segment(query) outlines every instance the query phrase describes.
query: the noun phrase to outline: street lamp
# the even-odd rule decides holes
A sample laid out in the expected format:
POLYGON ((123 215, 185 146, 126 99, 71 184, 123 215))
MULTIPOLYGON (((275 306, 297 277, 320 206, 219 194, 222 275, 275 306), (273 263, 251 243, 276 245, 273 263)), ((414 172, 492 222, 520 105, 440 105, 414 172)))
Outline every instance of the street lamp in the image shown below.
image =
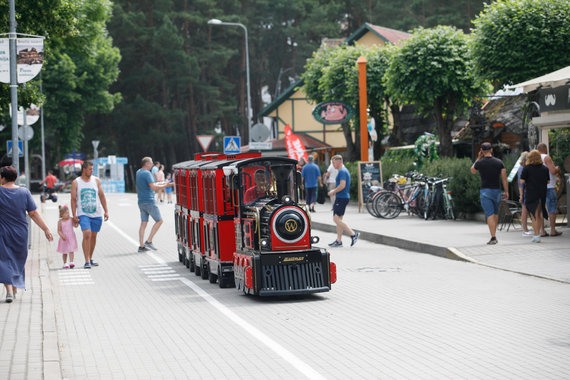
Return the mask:
POLYGON ((250 91, 250 78, 249 61, 248 38, 248 34, 247 29, 244 25, 240 23, 224 22, 218 19, 212 19, 208 21, 208 25, 217 25, 238 26, 244 29, 245 35, 245 44, 246 66, 246 77, 247 99, 247 111, 248 133, 248 145, 250 144, 251 140, 252 115, 250 91))

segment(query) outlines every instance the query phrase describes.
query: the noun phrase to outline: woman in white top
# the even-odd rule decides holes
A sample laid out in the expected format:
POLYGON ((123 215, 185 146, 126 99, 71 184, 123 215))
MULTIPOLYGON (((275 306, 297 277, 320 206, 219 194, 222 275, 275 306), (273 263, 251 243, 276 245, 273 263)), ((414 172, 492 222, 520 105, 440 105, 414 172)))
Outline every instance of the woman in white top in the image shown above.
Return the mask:
MULTIPOLYGON (((328 191, 335 188, 336 186, 336 177, 338 173, 338 170, 333 166, 331 161, 331 163, 328 168, 326 173, 324 175, 326 182, 328 191)), ((336 196, 335 195, 331 195, 330 197, 331 201, 331 208, 334 204, 336 196)))

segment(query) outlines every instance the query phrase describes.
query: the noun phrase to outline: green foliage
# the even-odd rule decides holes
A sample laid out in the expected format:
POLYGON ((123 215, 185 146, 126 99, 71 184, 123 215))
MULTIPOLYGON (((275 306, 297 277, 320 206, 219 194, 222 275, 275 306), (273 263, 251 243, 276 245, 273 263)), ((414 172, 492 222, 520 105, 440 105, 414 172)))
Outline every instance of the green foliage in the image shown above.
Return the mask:
POLYGON ((396 149, 392 148, 386 151, 382 157, 382 160, 387 160, 397 161, 404 158, 415 158, 414 148, 400 148, 396 149))
POLYGON ((405 42, 403 46, 395 52, 385 76, 386 90, 390 97, 401 104, 413 104, 417 106, 419 111, 424 114, 434 114, 437 124, 440 143, 440 153, 444 156, 452 156, 453 152, 451 137, 451 130, 455 119, 464 112, 473 98, 486 93, 487 87, 484 83, 477 81, 472 74, 470 61, 467 54, 468 50, 468 37, 462 32, 447 26, 440 26, 430 29, 417 28, 411 38, 405 42))
POLYGON ((384 183, 388 180, 395 174, 402 175, 411 171, 415 170, 416 166, 414 157, 410 156, 395 157, 391 157, 387 158, 385 154, 381 162, 382 168, 382 176, 384 183))
POLYGON ((570 40, 570 0, 503 0, 486 4, 484 10, 474 21, 473 38, 470 45, 470 53, 473 58, 477 75, 491 81, 497 86, 522 82, 566 66, 570 61, 570 48, 568 44, 570 40))
POLYGON ((455 206, 458 212, 470 214, 481 211, 479 199, 480 180, 480 176, 472 174, 470 170, 472 163, 469 158, 458 159, 454 158, 441 158, 426 164, 422 171, 426 175, 431 176, 454 177, 448 184, 447 189, 451 192, 455 206))
POLYGON ((416 139, 414 152, 416 159, 417 169, 421 170, 426 162, 431 162, 435 159, 439 158, 437 151, 437 138, 430 134, 424 134, 416 139))
POLYGON ((345 160, 344 165, 349 172, 350 174, 351 181, 349 190, 351 199, 353 200, 357 200, 358 198, 358 163, 357 161, 353 162, 346 162, 345 160))
POLYGON ((570 128, 562 128, 560 129, 553 129, 549 131, 550 143, 550 154, 555 164, 563 170, 563 165, 564 161, 570 154, 570 128))
MULTIPOLYGON (((305 74, 303 75, 305 92, 308 98, 318 103, 325 101, 339 101, 344 102, 358 109, 359 100, 358 67, 356 62, 360 56, 364 56, 368 62, 366 66, 367 86, 367 98, 371 116, 375 118, 378 137, 380 141, 386 132, 385 118, 385 101, 387 101, 385 90, 382 79, 388 66, 390 54, 389 50, 383 47, 368 47, 343 45, 333 48, 322 48, 315 52, 312 58, 307 61, 305 74)), ((358 111, 353 120, 342 126, 345 133, 349 153, 354 160, 359 153, 359 129, 356 128, 356 141, 353 142, 349 130, 360 124, 358 111)))

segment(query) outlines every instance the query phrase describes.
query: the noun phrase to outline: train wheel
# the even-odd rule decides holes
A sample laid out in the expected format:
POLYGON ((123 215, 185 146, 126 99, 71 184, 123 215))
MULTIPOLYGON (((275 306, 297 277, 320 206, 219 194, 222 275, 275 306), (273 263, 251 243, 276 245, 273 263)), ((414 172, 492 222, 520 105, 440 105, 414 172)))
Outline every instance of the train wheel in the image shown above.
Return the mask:
POLYGON ((205 280, 206 279, 209 277, 208 269, 206 263, 205 265, 204 260, 203 258, 200 260, 201 278, 205 280))
POLYGON ((195 270, 195 274, 196 276, 200 276, 201 274, 201 265, 200 267, 199 263, 195 263, 195 262, 193 259, 195 270))
POLYGON ((189 260, 190 264, 189 268, 190 272, 194 272, 195 270, 195 265, 193 257, 193 255, 192 255, 189 260))
POLYGON ((190 264, 190 259, 187 258, 185 254, 184 259, 184 263, 187 268, 189 268, 190 264))
POLYGON ((209 271, 208 279, 210 283, 214 284, 216 283, 218 279, 218 275, 214 274, 210 272, 209 271))

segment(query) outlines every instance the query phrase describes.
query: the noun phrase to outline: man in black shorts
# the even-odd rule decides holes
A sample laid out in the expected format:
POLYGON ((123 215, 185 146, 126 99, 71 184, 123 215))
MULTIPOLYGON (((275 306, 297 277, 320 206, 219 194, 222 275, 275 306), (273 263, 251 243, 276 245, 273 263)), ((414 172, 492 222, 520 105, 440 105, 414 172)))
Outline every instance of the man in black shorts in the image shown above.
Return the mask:
POLYGON ((336 179, 336 187, 328 192, 328 196, 337 195, 333 207, 333 219, 336 225, 337 239, 328 245, 332 247, 342 247, 342 238, 343 232, 347 232, 351 238, 351 247, 355 244, 360 234, 358 232, 354 232, 343 220, 343 216, 347 205, 350 199, 350 195, 349 191, 351 178, 349 172, 343 165, 343 158, 339 155, 334 155, 331 160, 333 165, 338 171, 336 179))

